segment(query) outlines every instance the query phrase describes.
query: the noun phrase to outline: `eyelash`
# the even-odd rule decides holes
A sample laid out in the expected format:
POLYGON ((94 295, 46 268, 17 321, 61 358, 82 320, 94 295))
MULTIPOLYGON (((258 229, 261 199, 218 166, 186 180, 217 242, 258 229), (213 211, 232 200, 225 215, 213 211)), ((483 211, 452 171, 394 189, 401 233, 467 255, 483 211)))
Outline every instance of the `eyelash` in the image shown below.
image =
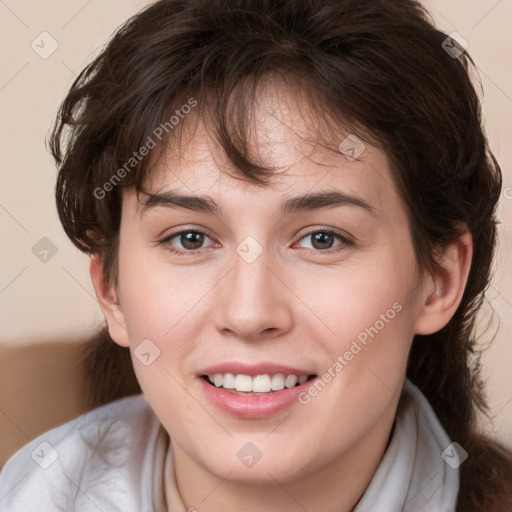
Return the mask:
MULTIPOLYGON (((334 248, 324 250, 316 249, 305 249, 308 253, 317 255, 320 254, 326 254, 331 255, 346 250, 347 247, 354 245, 354 242, 349 239, 344 235, 337 231, 330 229, 317 229, 302 236, 299 241, 318 233, 333 235, 341 241, 342 243, 334 248)), ((199 256, 203 248, 192 250, 181 250, 169 245, 171 240, 185 233, 192 233, 204 235, 211 239, 207 233, 199 230, 189 229, 182 230, 172 233, 159 241, 159 244, 166 246, 167 250, 171 253, 181 256, 188 256, 190 257, 199 256)))

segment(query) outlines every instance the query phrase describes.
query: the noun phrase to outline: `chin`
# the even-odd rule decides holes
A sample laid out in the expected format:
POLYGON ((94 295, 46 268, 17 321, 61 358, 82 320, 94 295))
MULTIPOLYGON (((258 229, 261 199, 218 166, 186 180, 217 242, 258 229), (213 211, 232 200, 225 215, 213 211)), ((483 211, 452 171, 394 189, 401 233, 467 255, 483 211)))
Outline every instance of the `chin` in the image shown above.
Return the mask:
POLYGON ((281 483, 292 481, 304 476, 314 470, 315 466, 320 466, 322 462, 308 459, 296 446, 287 446, 282 443, 272 445, 268 443, 263 447, 264 442, 256 440, 251 441, 246 438, 242 441, 236 441, 228 447, 224 446, 220 454, 212 453, 209 457, 205 457, 205 451, 199 450, 202 455, 198 463, 221 479, 226 478, 230 481, 242 484, 263 485, 275 485, 276 480, 281 483), (261 449, 256 447, 261 445, 261 449))

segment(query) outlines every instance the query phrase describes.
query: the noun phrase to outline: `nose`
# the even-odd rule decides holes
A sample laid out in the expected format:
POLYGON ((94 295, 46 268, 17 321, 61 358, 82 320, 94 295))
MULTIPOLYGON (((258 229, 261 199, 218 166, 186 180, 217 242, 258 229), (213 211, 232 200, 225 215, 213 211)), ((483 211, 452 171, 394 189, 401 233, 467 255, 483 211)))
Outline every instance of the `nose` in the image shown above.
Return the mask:
POLYGON ((293 296, 285 285, 285 276, 280 274, 278 266, 265 250, 254 262, 248 262, 236 253, 233 258, 233 266, 226 278, 221 281, 216 299, 215 326, 221 332, 246 341, 252 341, 275 338, 285 333, 291 329, 292 323, 291 301, 293 296))

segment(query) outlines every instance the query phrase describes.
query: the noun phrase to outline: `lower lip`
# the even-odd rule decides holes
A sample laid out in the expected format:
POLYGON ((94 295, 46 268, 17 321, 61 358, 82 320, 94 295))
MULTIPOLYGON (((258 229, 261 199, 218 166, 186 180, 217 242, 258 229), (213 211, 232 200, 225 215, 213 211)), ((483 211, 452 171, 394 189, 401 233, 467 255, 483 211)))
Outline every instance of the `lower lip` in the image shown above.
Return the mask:
POLYGON ((233 416, 244 418, 263 418, 271 416, 280 412, 298 401, 298 395, 306 390, 316 379, 312 379, 301 385, 292 388, 274 392, 264 395, 241 395, 230 392, 222 388, 218 388, 208 383, 204 378, 200 378, 200 383, 207 397, 221 410, 233 416))

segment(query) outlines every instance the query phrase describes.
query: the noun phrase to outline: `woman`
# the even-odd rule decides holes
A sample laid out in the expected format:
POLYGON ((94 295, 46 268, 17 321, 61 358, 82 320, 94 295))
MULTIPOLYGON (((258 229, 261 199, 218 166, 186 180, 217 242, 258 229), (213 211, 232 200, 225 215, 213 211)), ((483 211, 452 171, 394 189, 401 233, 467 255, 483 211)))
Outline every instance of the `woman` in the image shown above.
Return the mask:
POLYGON ((468 76, 472 61, 460 43, 435 29, 417 1, 263 0, 162 0, 145 9, 122 27, 101 54, 77 78, 63 105, 50 142, 58 167, 57 206, 65 231, 78 248, 91 255, 91 278, 108 325, 89 356, 99 400, 106 403, 136 390, 110 348, 132 366, 143 394, 114 401, 34 440, 12 457, 1 474, 5 510, 59 509, 98 510, 182 510, 465 511, 512 509, 512 454, 476 431, 475 411, 486 408, 481 379, 473 358, 475 316, 483 300, 496 240, 495 210, 501 187, 501 173, 482 132, 479 101, 468 76))

